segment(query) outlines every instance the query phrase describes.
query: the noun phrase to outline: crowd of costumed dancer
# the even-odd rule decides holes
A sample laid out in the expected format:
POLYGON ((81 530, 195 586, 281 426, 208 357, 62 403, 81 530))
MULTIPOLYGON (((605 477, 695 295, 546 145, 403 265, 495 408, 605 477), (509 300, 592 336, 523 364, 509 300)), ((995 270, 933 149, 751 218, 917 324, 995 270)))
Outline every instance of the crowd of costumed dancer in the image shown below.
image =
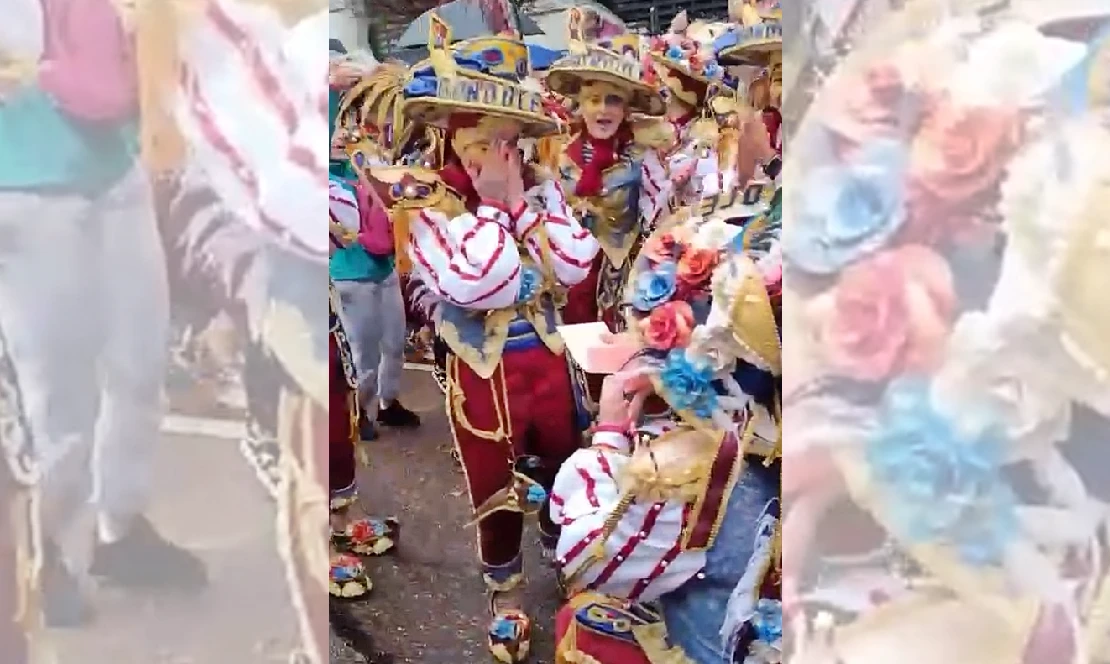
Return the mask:
MULTIPOLYGON (((335 249, 391 254, 404 281, 414 336, 434 339, 434 360, 478 535, 478 571, 489 596, 487 647, 497 662, 523 662, 530 654, 534 609, 525 599, 522 548, 530 516, 535 516, 546 567, 529 571, 534 578, 548 576, 564 601, 556 625, 557 663, 778 662, 782 654, 779 589, 781 193, 781 15, 776 3, 734 2, 725 23, 688 22, 683 13, 662 36, 623 33, 587 9, 568 11, 568 52, 543 71, 536 71, 514 22, 490 18, 490 36, 455 42, 448 25, 432 14, 427 59, 412 66, 333 54, 333 66, 349 68, 333 124, 332 145, 347 170, 333 177, 332 236, 335 249), (588 331, 587 350, 573 356, 564 337, 588 331)), ((397 523, 342 515, 333 538, 331 593, 351 598, 363 596, 371 584, 358 554, 381 553, 392 545, 397 523)), ((358 386, 337 316, 332 325, 339 393, 331 399, 331 468, 353 468, 360 428, 352 391, 358 386)), ((333 508, 349 509, 350 472, 332 481, 333 508)))

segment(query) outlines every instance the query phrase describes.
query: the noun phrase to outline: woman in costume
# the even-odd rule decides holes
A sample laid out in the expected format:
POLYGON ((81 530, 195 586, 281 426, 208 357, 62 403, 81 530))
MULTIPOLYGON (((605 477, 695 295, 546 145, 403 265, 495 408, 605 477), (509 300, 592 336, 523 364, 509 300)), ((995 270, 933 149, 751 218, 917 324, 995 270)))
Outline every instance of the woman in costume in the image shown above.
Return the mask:
POLYGON ((622 322, 618 308, 631 263, 645 228, 651 228, 673 191, 656 150, 662 144, 658 122, 633 122, 632 113, 660 117, 666 109, 662 98, 645 80, 638 35, 586 35, 587 12, 577 8, 569 10, 570 54, 551 66, 544 81, 552 92, 576 101, 579 117, 554 163, 546 164, 562 187, 570 204, 603 248, 587 280, 572 290, 562 314, 567 324, 603 321, 614 331, 622 322))
MULTIPOLYGON (((557 182, 537 183, 521 164, 516 141, 522 136, 540 136, 556 130, 556 123, 543 112, 542 95, 520 84, 529 68, 527 47, 515 36, 470 40, 451 47, 448 26, 433 15, 429 62, 415 65, 405 89, 407 115, 448 129, 451 162, 443 177, 455 190, 467 193, 466 211, 453 217, 430 208, 409 220, 409 244, 414 274, 422 283, 437 331, 449 346, 447 415, 464 469, 478 532, 482 577, 490 593, 489 649, 500 662, 521 662, 529 653, 531 624, 519 588, 523 575, 521 545, 524 513, 540 511, 557 468, 579 446, 575 399, 563 343, 555 328, 561 321, 558 310, 567 289, 585 279, 598 249, 597 242, 574 218, 557 182)), ((553 545, 558 532, 542 512, 539 526, 546 543, 553 545)))
POLYGON ((629 332, 615 338, 611 351, 631 358, 621 370, 605 379, 591 446, 574 454, 559 472, 552 496, 552 519, 562 527, 556 558, 570 599, 557 616, 557 663, 644 664, 667 661, 701 664, 778 662, 781 617, 775 580, 780 479, 778 406, 780 385, 779 282, 781 274, 776 251, 744 251, 724 209, 701 216, 683 209, 679 218, 646 240, 629 285, 629 332), (663 407, 645 415, 653 400, 663 407))

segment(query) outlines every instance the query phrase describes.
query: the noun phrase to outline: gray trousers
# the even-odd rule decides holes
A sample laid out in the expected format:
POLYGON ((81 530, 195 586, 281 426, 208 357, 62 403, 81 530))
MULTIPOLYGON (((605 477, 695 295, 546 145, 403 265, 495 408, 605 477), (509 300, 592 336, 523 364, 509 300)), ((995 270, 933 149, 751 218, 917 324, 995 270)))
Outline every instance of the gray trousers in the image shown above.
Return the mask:
MULTIPOLYGON (((166 366, 169 305, 165 257, 155 220, 149 181, 139 166, 109 190, 91 198, 9 191, 0 192, 0 320, 24 400, 23 404, 33 436, 34 454, 39 465, 44 529, 52 537, 73 536, 75 543, 92 541, 73 529, 82 504, 91 499, 99 513, 102 531, 121 531, 132 516, 146 509, 162 411, 162 388, 166 366)), ((79 570, 89 552, 79 543, 72 548, 63 542, 67 556, 79 570)))
POLYGON ((379 284, 369 281, 335 281, 341 304, 340 318, 350 342, 358 376, 359 400, 366 413, 376 412, 376 397, 383 403, 392 401, 399 396, 401 375, 405 359, 406 324, 404 302, 398 274, 394 272, 379 284))

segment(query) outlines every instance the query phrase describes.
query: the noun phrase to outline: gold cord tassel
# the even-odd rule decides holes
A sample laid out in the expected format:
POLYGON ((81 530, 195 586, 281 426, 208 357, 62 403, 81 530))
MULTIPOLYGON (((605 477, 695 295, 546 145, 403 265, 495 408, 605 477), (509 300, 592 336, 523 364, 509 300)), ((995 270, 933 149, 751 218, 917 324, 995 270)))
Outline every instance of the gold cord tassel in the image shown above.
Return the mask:
POLYGON ((155 2, 140 2, 136 8, 135 34, 136 62, 138 69, 140 116, 140 135, 142 159, 151 173, 162 173, 173 170, 181 164, 184 153, 184 143, 173 116, 173 109, 180 70, 178 37, 183 21, 177 0, 162 0, 155 2))

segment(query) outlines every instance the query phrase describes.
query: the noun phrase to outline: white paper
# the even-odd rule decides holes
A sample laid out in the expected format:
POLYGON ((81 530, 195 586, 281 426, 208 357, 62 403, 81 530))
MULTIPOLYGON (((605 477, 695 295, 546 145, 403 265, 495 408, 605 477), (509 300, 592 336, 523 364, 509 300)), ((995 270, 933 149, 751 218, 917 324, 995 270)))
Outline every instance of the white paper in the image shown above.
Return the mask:
POLYGON ((598 346, 605 335, 609 333, 608 327, 602 322, 593 322, 580 324, 557 326, 557 330, 564 342, 567 352, 577 365, 584 371, 588 373, 608 373, 591 366, 587 362, 589 349, 598 346))

